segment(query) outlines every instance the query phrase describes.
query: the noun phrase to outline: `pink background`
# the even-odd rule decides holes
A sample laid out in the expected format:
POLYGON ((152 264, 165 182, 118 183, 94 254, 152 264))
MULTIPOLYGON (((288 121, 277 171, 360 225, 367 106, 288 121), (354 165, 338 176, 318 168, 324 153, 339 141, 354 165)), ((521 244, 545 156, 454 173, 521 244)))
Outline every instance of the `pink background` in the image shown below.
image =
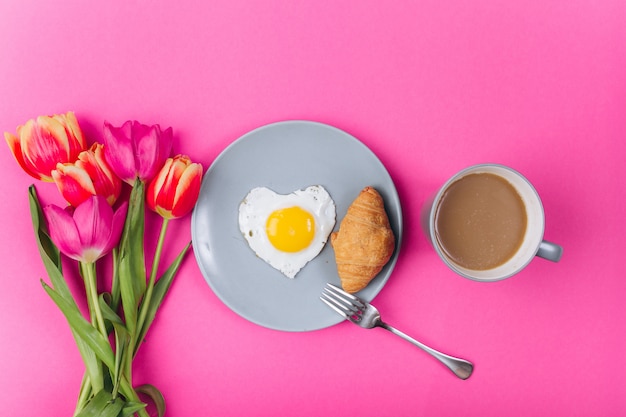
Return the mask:
MULTIPOLYGON (((175 128, 175 151, 187 153, 206 167, 231 142, 254 127, 285 119, 307 119, 331 124, 358 137, 378 155, 394 179, 403 204, 405 237, 395 272, 375 301, 388 322, 441 350, 471 359, 477 366, 469 381, 458 380, 432 358, 382 330, 364 331, 348 323, 309 333, 284 333, 259 327, 232 313, 208 288, 192 256, 188 257, 137 359, 135 383, 153 382, 166 396, 169 416, 212 415, 349 416, 626 416, 626 279, 623 266, 626 213, 624 208, 626 116, 626 8, 622 0, 436 1, 176 1, 65 1, 5 0, 0 3, 0 131, 9 131, 35 116, 74 110, 90 141, 100 140, 103 120, 119 124, 130 118, 175 128), (546 239, 562 244, 566 251, 559 265, 537 258, 522 274, 488 285, 463 279, 447 269, 430 248, 419 226, 419 211, 426 199, 454 172, 481 161, 505 163, 527 175, 543 198, 546 214, 546 239)), ((28 213, 27 188, 33 181, 21 171, 6 148, 0 152, 1 194, 0 258, 3 267, 0 296, 0 414, 8 416, 68 416, 73 411, 83 366, 65 321, 38 283, 46 273, 38 257, 28 213)), ((189 216, 172 226, 170 258, 190 237, 189 216)), ((45 202, 61 203, 52 185, 37 184, 45 202)))

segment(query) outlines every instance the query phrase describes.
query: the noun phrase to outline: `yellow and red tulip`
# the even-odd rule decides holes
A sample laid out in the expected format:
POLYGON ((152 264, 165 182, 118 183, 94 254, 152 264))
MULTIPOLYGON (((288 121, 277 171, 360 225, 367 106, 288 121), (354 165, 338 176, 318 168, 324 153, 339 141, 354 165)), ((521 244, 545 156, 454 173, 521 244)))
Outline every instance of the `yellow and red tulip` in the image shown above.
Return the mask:
POLYGON ((128 206, 127 202, 122 203, 116 211, 109 205, 103 196, 92 196, 74 209, 72 208, 63 209, 55 205, 50 205, 42 208, 47 220, 50 237, 61 252, 72 259, 86 263, 92 263, 112 250, 118 244, 124 225, 128 206))
POLYGON ((92 196, 97 195, 105 197, 109 205, 113 205, 116 201, 120 194, 122 182, 113 172, 104 158, 104 147, 102 144, 94 143, 91 148, 80 153, 76 162, 72 163, 58 164, 56 169, 52 171, 52 176, 61 194, 72 206, 76 207, 92 196))
POLYGON ((5 132, 5 139, 18 164, 30 175, 38 179, 49 182, 53 181, 51 173, 56 167, 58 163, 74 162, 82 150, 86 149, 86 143, 81 129, 73 112, 68 112, 64 114, 49 116, 40 116, 35 119, 28 120, 24 125, 18 126, 16 135, 5 132))
POLYGON ((173 140, 172 127, 162 131, 159 125, 148 126, 135 121, 127 121, 120 127, 115 127, 105 121, 104 126, 105 150, 105 158, 115 173, 124 181, 133 185, 137 177, 143 181, 148 182, 154 177, 170 154, 173 140))
POLYGON ((163 167, 154 179, 149 183, 147 190, 147 203, 148 207, 166 219, 170 219, 182 217, 191 211, 195 204, 198 197, 202 180, 203 167, 197 163, 192 163, 188 156, 182 155, 178 155, 173 158, 168 158, 163 167))

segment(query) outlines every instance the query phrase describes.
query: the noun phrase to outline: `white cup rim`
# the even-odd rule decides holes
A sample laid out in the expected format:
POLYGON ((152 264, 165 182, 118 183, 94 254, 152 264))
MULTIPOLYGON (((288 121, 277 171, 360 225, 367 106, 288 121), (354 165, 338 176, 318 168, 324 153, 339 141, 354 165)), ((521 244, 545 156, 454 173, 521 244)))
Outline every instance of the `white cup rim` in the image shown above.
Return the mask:
POLYGON ((470 166, 456 173, 440 188, 433 200, 428 219, 429 235, 433 246, 438 255, 448 267, 463 277, 477 281, 484 282, 499 281, 510 277, 518 273, 528 265, 534 258, 542 242, 545 228, 545 218, 543 206, 539 195, 530 181, 519 172, 512 168, 501 164, 485 163, 470 166), (437 207, 443 195, 451 184, 469 174, 483 172, 493 173, 502 177, 512 184, 523 199, 528 218, 528 226, 521 246, 513 257, 500 266, 484 271, 473 270, 460 266, 450 259, 441 247, 436 236, 435 223, 437 207), (515 178, 515 183, 511 182, 510 178, 515 178))

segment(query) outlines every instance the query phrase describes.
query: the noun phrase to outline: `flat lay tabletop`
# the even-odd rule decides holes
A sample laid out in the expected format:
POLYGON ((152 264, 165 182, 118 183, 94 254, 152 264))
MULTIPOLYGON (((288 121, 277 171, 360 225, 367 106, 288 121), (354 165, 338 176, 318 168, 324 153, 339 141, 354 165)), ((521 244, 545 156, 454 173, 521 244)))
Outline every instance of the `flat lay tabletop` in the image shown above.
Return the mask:
MULTIPOLYGON (((169 223, 162 259, 171 263, 188 243, 192 244, 134 360, 133 385, 152 384, 165 396, 166 416, 626 416, 626 276, 623 262, 626 243, 626 9, 620 0, 526 1, 280 1, 276 0, 152 1, 65 1, 7 0, 0 2, 0 131, 15 135, 17 127, 42 115, 74 113, 88 144, 103 141, 105 121, 118 127, 128 120, 173 129, 172 154, 185 154, 203 167, 203 184, 194 211, 169 223), (360 295, 377 308, 386 322, 429 347, 474 364, 470 378, 460 379, 426 352, 380 328, 365 330, 348 322, 319 299, 326 282, 339 283, 335 251, 328 238, 292 280, 279 272, 293 262, 253 249, 257 235, 247 231, 240 205, 249 204, 255 216, 265 201, 251 191, 260 186, 284 195, 304 189, 316 204, 328 203, 318 185, 329 193, 334 211, 315 215, 320 224, 332 217, 331 230, 337 231, 349 205, 367 185, 379 191, 394 237, 388 262, 360 295), (540 195, 545 223, 543 238, 564 248, 559 262, 536 257, 512 277, 484 283, 454 272, 432 246, 424 216, 436 193, 457 172, 477 164, 501 164, 522 174, 540 195)), ((41 285, 51 282, 38 251, 29 210, 28 188, 33 183, 43 203, 63 204, 55 185, 26 175, 6 145, 0 152, 0 261, 0 414, 10 416, 70 416, 74 412, 85 368, 66 319, 41 285)), ((154 248, 160 233, 156 214, 146 216, 145 247, 154 248)), ((65 260, 72 292, 84 292, 79 273, 65 260)))

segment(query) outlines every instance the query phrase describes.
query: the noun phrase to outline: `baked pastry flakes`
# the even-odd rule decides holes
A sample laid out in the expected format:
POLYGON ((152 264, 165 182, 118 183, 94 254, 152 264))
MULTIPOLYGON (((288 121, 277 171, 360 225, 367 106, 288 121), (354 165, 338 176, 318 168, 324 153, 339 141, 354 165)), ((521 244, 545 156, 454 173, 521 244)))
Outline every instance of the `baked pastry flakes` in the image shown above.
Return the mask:
POLYGON ((355 293, 365 288, 389 260, 394 250, 395 244, 395 238, 385 211, 383 199, 374 188, 369 186, 364 188, 348 208, 346 215, 342 220, 338 231, 331 234, 330 241, 334 250, 338 273, 343 289, 350 293, 355 293))

